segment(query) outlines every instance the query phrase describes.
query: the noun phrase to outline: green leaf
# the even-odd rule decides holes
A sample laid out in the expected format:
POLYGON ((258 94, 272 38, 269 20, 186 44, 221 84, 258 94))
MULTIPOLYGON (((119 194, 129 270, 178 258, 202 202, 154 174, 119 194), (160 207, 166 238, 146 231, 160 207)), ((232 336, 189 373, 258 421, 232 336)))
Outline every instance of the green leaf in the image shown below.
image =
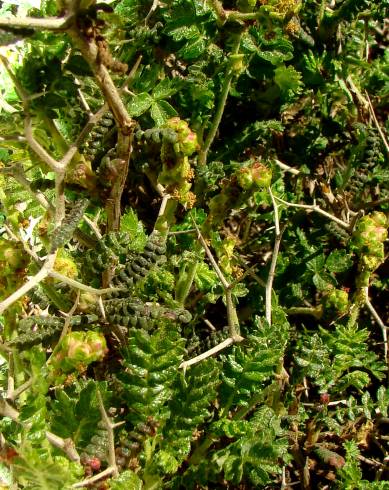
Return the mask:
POLYGON ((88 444, 95 433, 98 422, 101 420, 101 415, 96 402, 96 384, 91 380, 76 396, 70 396, 62 389, 56 389, 56 397, 51 404, 51 430, 60 437, 67 438, 71 438, 75 443, 77 447, 84 447, 88 444))
POLYGON ((183 47, 178 51, 178 55, 182 57, 185 60, 192 60, 197 58, 205 51, 206 47, 206 43, 204 38, 200 34, 191 40, 183 47))
POLYGON ((181 41, 185 39, 192 39, 198 37, 200 33, 198 27, 195 25, 186 25, 184 26, 178 27, 169 31, 169 36, 171 36, 174 41, 181 41))
POLYGON ((172 80, 168 78, 164 78, 159 84, 155 86, 151 94, 154 99, 154 100, 165 99, 176 93, 178 89, 177 87, 177 83, 174 79, 172 80))
POLYGON ((117 478, 109 480, 110 490, 142 490, 143 486, 143 482, 133 471, 129 470, 124 470, 117 478))
POLYGON ((346 250, 333 250, 329 255, 326 260, 325 265, 327 269, 331 272, 337 273, 344 272, 352 266, 353 262, 346 250))
POLYGON ((131 248, 135 250, 142 250, 147 242, 147 236, 144 229, 142 222, 138 218, 136 212, 131 208, 127 208, 124 214, 121 218, 120 223, 120 231, 122 232, 129 233, 131 240, 131 248))
POLYGON ((287 61, 293 58, 293 54, 291 53, 283 53, 279 51, 258 51, 257 54, 258 56, 266 61, 270 62, 271 64, 276 66, 283 62, 283 61, 287 61))
POLYGON ((299 92, 302 86, 301 75, 293 66, 280 66, 275 69, 275 76, 274 80, 282 92, 289 92, 287 91, 295 92, 299 92))
POLYGON ((161 100, 152 103, 151 108, 151 115, 156 125, 160 127, 164 125, 167 121, 169 119, 173 117, 177 116, 177 112, 166 100, 161 100))
POLYGON ((322 271, 319 273, 315 273, 312 279, 313 283, 317 288, 319 291, 323 291, 324 292, 329 290, 336 286, 337 284, 336 280, 331 276, 322 271))
POLYGON ((30 444, 25 443, 18 451, 18 456, 14 461, 12 466, 14 478, 22 485, 22 488, 27 488, 33 490, 70 490, 72 484, 76 483, 83 476, 83 468, 79 464, 69 461, 65 456, 52 456, 51 449, 39 448, 35 448, 30 444))
POLYGON ((134 96, 128 104, 127 107, 128 111, 131 116, 137 117, 143 114, 149 109, 153 102, 153 99, 148 93, 144 92, 134 96))

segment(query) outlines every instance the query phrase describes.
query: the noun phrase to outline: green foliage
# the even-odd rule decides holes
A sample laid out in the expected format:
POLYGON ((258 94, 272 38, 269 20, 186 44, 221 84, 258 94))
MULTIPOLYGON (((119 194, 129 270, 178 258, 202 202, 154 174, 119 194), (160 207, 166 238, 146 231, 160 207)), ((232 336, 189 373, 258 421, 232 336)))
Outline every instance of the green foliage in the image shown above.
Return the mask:
POLYGON ((90 442, 92 435, 95 435, 97 424, 101 419, 101 415, 96 402, 96 383, 91 381, 84 386, 76 387, 72 393, 67 393, 61 388, 57 388, 55 394, 55 399, 51 401, 51 416, 50 427, 53 432, 64 438, 71 438, 74 442, 77 448, 83 448, 90 442))
POLYGON ((220 383, 219 379, 220 369, 217 363, 213 359, 209 359, 195 366, 187 373, 183 376, 176 379, 175 386, 175 395, 170 404, 170 416, 164 428, 163 435, 163 442, 162 447, 174 456, 179 465, 188 455, 191 448, 191 444, 194 440, 194 433, 197 427, 201 426, 211 416, 210 407, 211 403, 216 398, 217 388, 220 383))
POLYGON ((72 488, 72 484, 76 483, 82 475, 82 468, 78 463, 70 462, 65 456, 53 456, 48 449, 39 450, 26 443, 19 452, 12 465, 12 469, 13 475, 20 486, 19 488, 28 488, 32 490, 53 490, 68 489, 72 488))
POLYGON ((271 327, 264 319, 256 318, 254 326, 247 336, 247 347, 234 346, 229 354, 222 356, 223 362, 221 393, 221 399, 223 410, 226 414, 231 406, 248 406, 252 397, 258 391, 259 385, 262 390, 278 370, 281 364, 288 337, 288 321, 280 314, 279 322, 275 322, 271 327))
POLYGON ((365 329, 361 329, 355 326, 348 326, 336 325, 335 330, 331 332, 320 328, 320 334, 308 335, 303 341, 298 354, 295 360, 300 369, 300 376, 308 376, 312 381, 323 392, 333 392, 341 394, 351 387, 361 391, 371 383, 369 373, 379 379, 383 378, 386 368, 377 357, 375 353, 369 350, 368 344, 369 332, 365 329))
POLYGON ((386 325, 388 197, 387 143, 388 59, 385 20, 388 0, 294 1, 117 0, 109 2, 47 0, 0 3, 1 85, 0 110, 0 386, 1 476, 10 488, 68 489, 88 477, 96 478, 95 485, 117 489, 282 488, 295 485, 297 476, 304 488, 388 489, 387 434, 388 403, 386 325), (45 261, 55 251, 54 271, 63 274, 60 281, 45 261))
POLYGON ((165 327, 151 335, 141 329, 131 329, 129 333, 128 346, 125 351, 123 361, 125 369, 121 376, 121 383, 125 398, 132 408, 128 418, 135 425, 147 422, 149 418, 158 423, 167 419, 170 411, 167 402, 171 399, 174 381, 178 375, 177 369, 184 354, 183 342, 178 333, 171 329, 165 327))

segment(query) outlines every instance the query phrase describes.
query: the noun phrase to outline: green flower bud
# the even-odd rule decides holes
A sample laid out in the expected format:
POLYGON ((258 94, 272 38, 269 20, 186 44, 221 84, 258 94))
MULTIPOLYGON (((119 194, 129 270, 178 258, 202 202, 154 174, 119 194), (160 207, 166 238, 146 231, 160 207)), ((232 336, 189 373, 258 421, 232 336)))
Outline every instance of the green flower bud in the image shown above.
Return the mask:
POLYGON ((246 190, 250 189, 253 185, 253 177, 252 173, 248 167, 244 167, 239 170, 236 175, 239 186, 243 189, 246 190))
POLYGON ((166 126, 174 130, 178 133, 184 133, 189 130, 188 125, 187 121, 182 120, 178 117, 174 117, 172 118, 171 118, 167 121, 166 126))
POLYGON ((323 303, 325 310, 329 311, 328 310, 336 312, 337 314, 341 314, 345 313, 348 309, 349 305, 348 293, 344 290, 334 289, 327 294, 323 299, 323 303))
POLYGON ((86 332, 72 332, 66 335, 61 342, 58 350, 53 357, 53 367, 56 369, 66 373, 76 370, 83 371, 88 364, 97 361, 102 360, 107 351, 107 347, 105 338, 101 333, 90 331, 86 332))
POLYGON ((253 181, 256 186, 260 188, 266 188, 270 186, 272 178, 272 173, 271 169, 262 164, 258 162, 255 162, 252 167, 253 181))
POLYGON ((54 265, 54 270, 59 273, 63 275, 72 279, 76 278, 78 275, 78 271, 76 263, 69 257, 64 256, 60 257, 56 257, 54 265))
POLYGON ((242 189, 247 190, 255 186, 256 187, 261 189, 269 187, 271 183, 272 175, 272 171, 267 167, 259 162, 255 161, 255 162, 248 166, 242 168, 238 171, 236 175, 238 182, 242 189))
POLYGON ((367 271, 373 272, 376 268, 377 269, 382 262, 383 256, 383 246, 382 248, 382 257, 375 256, 371 255, 362 255, 361 260, 362 270, 367 271))
POLYGON ((190 156, 197 150, 198 146, 197 136, 194 132, 190 131, 189 130, 189 134, 180 142, 179 146, 181 151, 184 155, 185 156, 190 156))

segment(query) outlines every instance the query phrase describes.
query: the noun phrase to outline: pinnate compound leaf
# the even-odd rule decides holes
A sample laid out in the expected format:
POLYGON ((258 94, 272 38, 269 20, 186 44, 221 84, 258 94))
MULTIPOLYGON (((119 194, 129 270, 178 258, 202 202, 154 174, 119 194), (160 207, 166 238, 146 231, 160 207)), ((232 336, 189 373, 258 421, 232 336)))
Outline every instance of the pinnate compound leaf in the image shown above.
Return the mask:
POLYGON ((173 390, 173 384, 179 372, 178 367, 183 357, 184 351, 183 345, 185 340, 169 325, 151 334, 141 329, 130 329, 128 345, 124 353, 125 372, 120 377, 125 398, 131 408, 129 418, 134 424, 145 423, 151 418, 157 422, 165 420, 169 415, 168 403, 171 399, 173 390))
POLYGON ((195 429, 212 415, 210 409, 212 401, 217 397, 217 387, 220 383, 219 378, 219 365, 214 359, 209 358, 191 368, 184 377, 177 378, 175 384, 175 395, 172 399, 170 405, 170 417, 164 429, 163 447, 174 455, 177 460, 181 463, 189 453, 195 429))
MULTIPOLYGON (((221 356, 223 363, 221 393, 221 403, 225 410, 231 405, 240 406, 246 406, 252 395, 264 387, 266 382, 272 378, 282 357, 286 345, 289 325, 284 314, 279 313, 271 328, 265 320, 257 318, 253 329, 247 336, 247 342, 234 346, 229 354, 221 356)), ((276 313, 279 308, 275 308, 276 313)))

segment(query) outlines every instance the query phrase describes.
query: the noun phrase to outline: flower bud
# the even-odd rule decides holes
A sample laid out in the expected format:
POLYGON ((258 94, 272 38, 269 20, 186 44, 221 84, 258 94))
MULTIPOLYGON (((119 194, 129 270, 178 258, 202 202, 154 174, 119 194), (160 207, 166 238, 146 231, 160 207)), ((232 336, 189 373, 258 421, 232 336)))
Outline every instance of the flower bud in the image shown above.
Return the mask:
POLYGON ((345 290, 334 289, 328 293, 323 299, 323 303, 326 310, 330 310, 335 312, 338 314, 343 314, 348 310, 349 304, 348 294, 345 290))
POLYGON ((96 361, 102 360, 107 351, 107 347, 105 338, 101 333, 90 331, 86 332, 70 332, 62 340, 58 350, 53 357, 53 367, 66 373, 75 370, 82 371, 89 364, 96 361))

